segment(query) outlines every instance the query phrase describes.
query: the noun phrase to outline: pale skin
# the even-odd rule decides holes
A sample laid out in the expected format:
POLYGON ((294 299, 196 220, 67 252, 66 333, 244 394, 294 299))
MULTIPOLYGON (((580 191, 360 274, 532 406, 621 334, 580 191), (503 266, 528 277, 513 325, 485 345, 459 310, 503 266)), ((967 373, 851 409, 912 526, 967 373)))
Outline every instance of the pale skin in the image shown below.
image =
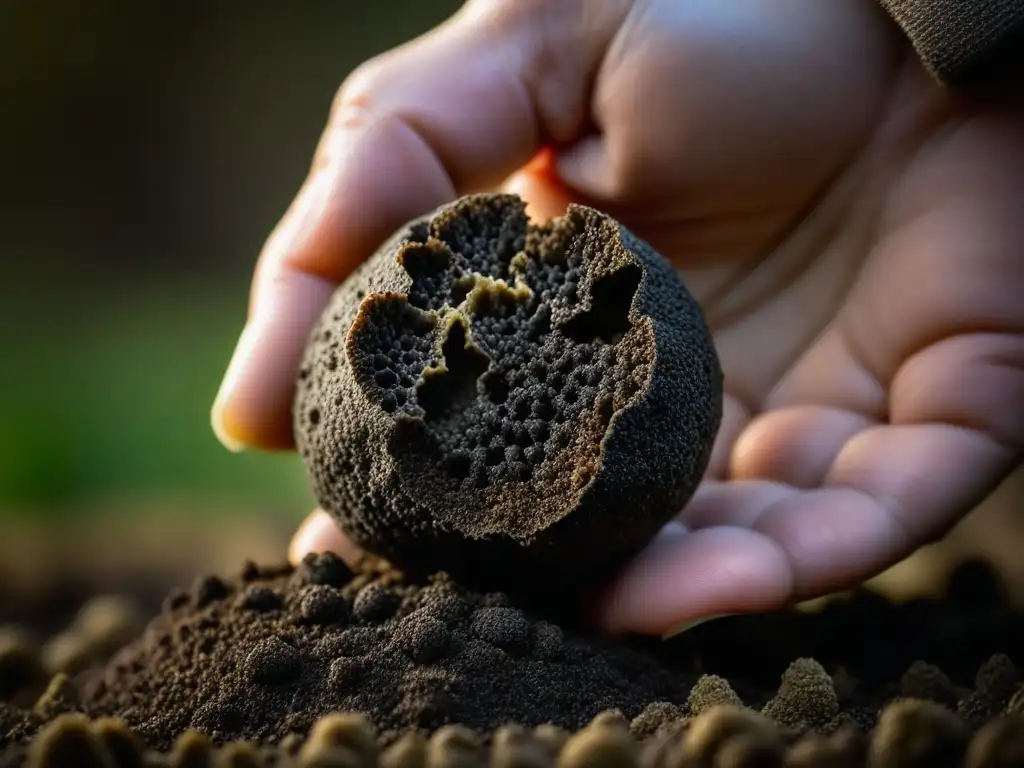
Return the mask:
MULTIPOLYGON (((1002 481, 1024 456, 1024 107, 1018 96, 971 97, 942 88, 924 71, 902 34, 871 0, 600 0, 472 0, 451 20, 427 35, 365 64, 344 82, 306 183, 259 257, 247 325, 212 411, 215 431, 230 448, 290 449, 292 382, 307 335, 334 287, 401 223, 467 192, 502 187, 523 193, 536 217, 556 215, 573 199, 607 210, 673 260, 707 314, 725 374, 724 417, 705 480, 675 521, 598 597, 604 629, 657 634, 708 616, 773 609, 856 585, 942 535, 1002 481), (557 145, 553 170, 528 163, 543 145, 557 145)), ((289 556, 330 549, 354 559, 358 551, 319 510, 302 523, 289 556)))

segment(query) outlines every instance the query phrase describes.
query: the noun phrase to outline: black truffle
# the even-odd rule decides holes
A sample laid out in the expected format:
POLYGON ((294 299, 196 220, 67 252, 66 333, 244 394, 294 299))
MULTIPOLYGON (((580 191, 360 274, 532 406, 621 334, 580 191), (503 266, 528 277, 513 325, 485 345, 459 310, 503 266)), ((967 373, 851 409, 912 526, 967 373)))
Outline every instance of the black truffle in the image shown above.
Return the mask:
POLYGON ((310 340, 298 378, 294 414, 297 444, 318 500, 358 544, 414 573, 445 569, 468 581, 520 588, 533 576, 548 589, 590 581, 638 551, 688 500, 705 470, 721 415, 721 371, 701 310, 669 262, 613 219, 593 209, 574 204, 565 216, 541 226, 528 221, 522 200, 510 195, 473 195, 404 226, 337 290, 310 340))

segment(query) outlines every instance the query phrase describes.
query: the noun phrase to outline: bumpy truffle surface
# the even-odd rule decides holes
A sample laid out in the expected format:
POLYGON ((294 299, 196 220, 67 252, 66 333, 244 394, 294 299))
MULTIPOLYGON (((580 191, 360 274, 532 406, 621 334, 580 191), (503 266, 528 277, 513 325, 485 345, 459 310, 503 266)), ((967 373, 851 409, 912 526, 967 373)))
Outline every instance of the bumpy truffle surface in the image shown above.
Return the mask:
POLYGON ((414 573, 444 568, 470 581, 500 585, 511 577, 520 585, 533 574, 555 587, 590 578, 637 552, 690 497, 708 462, 721 414, 721 371, 702 313, 670 263, 609 216, 579 205, 545 226, 531 223, 518 196, 474 194, 404 226, 337 290, 312 336, 299 375, 294 411, 296 440, 318 501, 357 543, 414 573))

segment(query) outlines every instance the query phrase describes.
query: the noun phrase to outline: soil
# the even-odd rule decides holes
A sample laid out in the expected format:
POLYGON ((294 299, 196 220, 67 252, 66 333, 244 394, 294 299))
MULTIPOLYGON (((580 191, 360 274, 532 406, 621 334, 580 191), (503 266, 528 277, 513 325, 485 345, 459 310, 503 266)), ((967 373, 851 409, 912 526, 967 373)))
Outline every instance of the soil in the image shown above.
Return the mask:
POLYGON ((210 765, 214 755, 223 765, 525 765, 688 766, 1019 765, 1024 743, 1024 696, 1018 671, 1024 618, 1009 609, 996 574, 981 563, 967 563, 954 574, 944 598, 896 605, 863 590, 817 610, 714 621, 668 642, 634 638, 617 645, 530 615, 500 593, 473 593, 441 574, 415 582, 374 562, 355 575, 338 558, 320 555, 296 569, 247 567, 234 579, 207 576, 168 597, 160 614, 141 632, 129 602, 108 597, 83 609, 63 634, 90 647, 91 666, 47 680, 52 667, 27 633, 0 647, 0 765, 210 765), (105 662, 99 660, 132 631, 139 633, 105 662))

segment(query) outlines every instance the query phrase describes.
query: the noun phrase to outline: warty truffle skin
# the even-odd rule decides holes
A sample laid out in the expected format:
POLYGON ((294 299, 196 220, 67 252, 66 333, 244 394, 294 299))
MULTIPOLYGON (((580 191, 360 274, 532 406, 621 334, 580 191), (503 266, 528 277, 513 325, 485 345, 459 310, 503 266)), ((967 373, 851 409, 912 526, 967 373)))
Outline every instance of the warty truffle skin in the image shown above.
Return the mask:
POLYGON ((576 205, 547 225, 529 222, 523 202, 515 195, 471 195, 405 225, 338 288, 312 334, 298 376, 294 410, 295 440, 317 499, 356 543, 412 573, 445 570, 475 585, 522 590, 531 580, 549 590, 591 582, 639 551, 690 498, 707 465, 721 416, 722 372, 701 310, 670 263, 616 221, 592 208, 576 205))

